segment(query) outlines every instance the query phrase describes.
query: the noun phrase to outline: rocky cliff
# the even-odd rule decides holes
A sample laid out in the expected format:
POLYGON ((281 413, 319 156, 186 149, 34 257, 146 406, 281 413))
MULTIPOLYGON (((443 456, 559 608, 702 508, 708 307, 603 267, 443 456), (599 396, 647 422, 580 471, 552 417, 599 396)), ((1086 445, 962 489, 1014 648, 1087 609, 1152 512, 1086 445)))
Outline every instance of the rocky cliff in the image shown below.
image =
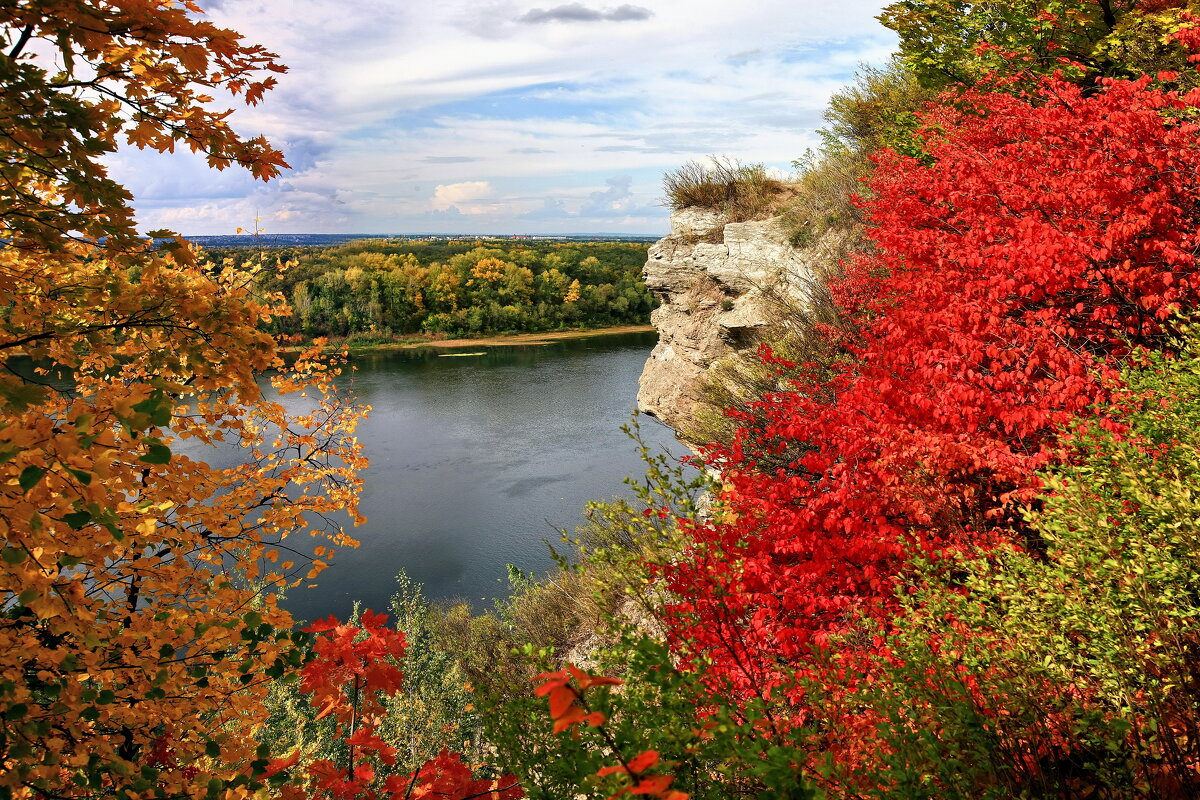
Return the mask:
POLYGON ((806 306, 820 278, 823 261, 817 248, 798 249, 791 245, 780 218, 748 222, 726 222, 718 212, 686 208, 671 214, 671 233, 650 248, 644 271, 646 283, 662 302, 650 319, 659 332, 659 341, 641 373, 638 408, 681 431, 703 403, 703 389, 716 363, 728 357, 753 354, 762 338, 789 313, 806 306))

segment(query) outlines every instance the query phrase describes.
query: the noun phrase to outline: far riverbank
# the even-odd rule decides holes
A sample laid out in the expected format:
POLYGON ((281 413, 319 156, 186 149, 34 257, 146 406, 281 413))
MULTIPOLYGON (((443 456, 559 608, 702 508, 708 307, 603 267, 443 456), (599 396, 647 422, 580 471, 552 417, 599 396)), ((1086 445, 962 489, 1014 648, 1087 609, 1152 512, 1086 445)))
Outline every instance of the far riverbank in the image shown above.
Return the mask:
MULTIPOLYGON (((656 329, 650 324, 638 325, 623 325, 589 329, 579 329, 499 335, 491 335, 469 338, 440 339, 428 336, 414 336, 401 338, 394 341, 363 343, 350 340, 330 341, 325 349, 329 351, 338 351, 345 347, 351 353, 383 352, 423 348, 456 349, 475 347, 535 346, 559 341, 581 339, 603 336, 652 332, 656 329)), ((285 352, 299 352, 302 347, 290 346, 281 349, 285 352)))

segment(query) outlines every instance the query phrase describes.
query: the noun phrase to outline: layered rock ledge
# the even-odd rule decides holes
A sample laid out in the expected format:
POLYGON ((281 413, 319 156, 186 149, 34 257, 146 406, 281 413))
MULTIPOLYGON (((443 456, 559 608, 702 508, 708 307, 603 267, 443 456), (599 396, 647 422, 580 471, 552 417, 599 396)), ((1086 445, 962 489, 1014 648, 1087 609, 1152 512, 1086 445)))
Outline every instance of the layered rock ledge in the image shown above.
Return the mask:
POLYGON ((780 217, 750 222, 728 222, 717 212, 699 209, 684 209, 671 214, 671 233, 651 246, 643 273, 648 286, 662 302, 650 319, 659 332, 659 340, 644 368, 637 399, 639 409, 680 431, 704 403, 703 390, 712 367, 724 358, 751 354, 787 310, 806 304, 820 278, 820 266, 812 250, 792 247, 780 217))

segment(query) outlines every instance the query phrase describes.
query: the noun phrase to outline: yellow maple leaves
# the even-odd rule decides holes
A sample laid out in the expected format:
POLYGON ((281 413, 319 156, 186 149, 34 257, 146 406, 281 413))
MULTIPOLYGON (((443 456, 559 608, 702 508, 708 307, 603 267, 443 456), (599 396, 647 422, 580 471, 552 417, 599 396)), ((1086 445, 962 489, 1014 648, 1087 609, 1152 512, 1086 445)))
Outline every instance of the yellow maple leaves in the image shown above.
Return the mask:
POLYGON ((228 125, 229 112, 205 106, 217 88, 256 102, 281 70, 272 54, 210 24, 191 0, 33 0, 0 8, 0 329, 0 791, 17 798, 118 796, 249 797, 261 783, 264 761, 250 734, 262 719, 265 687, 301 665, 306 644, 272 591, 298 582, 296 564, 320 571, 287 537, 310 531, 334 547, 352 544, 336 517, 357 520, 358 473, 366 465, 353 429, 365 410, 337 397, 334 384, 341 365, 310 352, 287 364, 260 323, 288 312, 279 298, 256 293, 254 270, 209 261, 169 231, 158 250, 137 238, 127 191, 109 178, 99 159, 125 141, 165 151, 179 144, 204 153, 218 168, 238 163, 263 180, 275 176, 285 161, 263 138, 243 139, 228 125), (304 390, 312 403, 296 415, 270 395, 304 390), (236 448, 241 460, 214 466, 215 447, 236 448), (54 73, 35 53, 57 52, 54 73))
MULTIPOLYGON (((253 726, 272 667, 295 659, 300 646, 269 590, 296 582, 288 565, 277 564, 289 534, 312 530, 339 546, 351 541, 341 529, 310 524, 343 510, 357 518, 358 473, 365 463, 353 432, 363 411, 331 394, 338 367, 308 353, 289 369, 257 326, 265 307, 249 293, 247 276, 225 265, 195 265, 152 253, 130 260, 99 260, 82 248, 56 256, 37 255, 41 269, 30 268, 29 256, 6 249, 0 257, 0 282, 13 300, 0 332, 12 369, 0 378, 0 454, 0 589, 7 599, 0 625, 0 708, 6 744, 0 747, 0 782, 21 797, 31 782, 65 791, 80 781, 98 783, 101 794, 138 785, 149 765, 158 780, 188 792, 195 776, 146 764, 145 757, 169 721, 177 732, 172 748, 211 779, 232 780, 254 760, 251 743, 222 746, 220 758, 204 756, 208 740, 190 733, 198 724, 253 726), (213 467, 180 441, 245 443, 247 460, 230 467, 213 467), (299 418, 262 392, 258 375, 270 367, 281 390, 307 390, 313 409, 299 418)), ((309 578, 326 563, 313 560, 309 578)))

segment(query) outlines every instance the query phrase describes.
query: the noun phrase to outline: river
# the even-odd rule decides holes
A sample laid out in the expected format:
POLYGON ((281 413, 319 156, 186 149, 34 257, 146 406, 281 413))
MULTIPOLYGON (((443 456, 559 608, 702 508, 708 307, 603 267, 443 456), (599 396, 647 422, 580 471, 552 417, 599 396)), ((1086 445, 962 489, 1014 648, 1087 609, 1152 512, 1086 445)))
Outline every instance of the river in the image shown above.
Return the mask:
MULTIPOLYGON (((298 618, 310 620, 332 613, 344 617, 357 599, 366 608, 386 610, 400 568, 422 584, 429 599, 463 599, 479 609, 506 592, 506 562, 532 573, 545 573, 552 565, 546 541, 558 542, 557 528, 575 528, 588 501, 630 492, 622 478, 644 473, 635 445, 620 431, 634 409, 638 377, 657 336, 651 332, 566 340, 535 346, 480 347, 454 351, 408 350, 357 355, 343 386, 374 409, 357 433, 370 460, 361 504, 368 523, 350 531, 361 543, 360 548, 340 551, 312 589, 293 589, 283 604, 298 618), (447 358, 446 353, 482 353, 447 358)), ((646 442, 682 454, 669 428, 642 416, 642 434, 646 442)))

